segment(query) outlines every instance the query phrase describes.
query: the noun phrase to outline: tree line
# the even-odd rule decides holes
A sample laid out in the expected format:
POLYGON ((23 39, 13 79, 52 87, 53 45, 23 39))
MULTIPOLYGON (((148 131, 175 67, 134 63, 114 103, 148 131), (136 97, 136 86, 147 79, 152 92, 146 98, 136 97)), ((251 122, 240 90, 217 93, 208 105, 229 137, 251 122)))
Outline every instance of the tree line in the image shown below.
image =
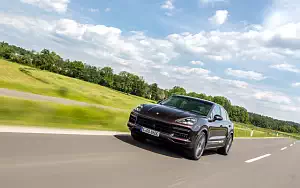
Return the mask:
POLYGON ((122 71, 117 74, 116 75, 111 67, 103 67, 101 68, 89 65, 80 61, 71 61, 68 59, 64 59, 54 52, 47 49, 44 49, 39 52, 24 49, 15 45, 11 45, 5 42, 0 42, 0 57, 20 64, 25 65, 70 77, 79 79, 111 88, 125 93, 134 95, 157 101, 162 100, 174 94, 186 95, 189 96, 212 101, 221 105, 228 111, 230 118, 233 121, 244 123, 251 123, 256 126, 281 131, 292 133, 300 133, 300 124, 293 122, 283 121, 253 113, 249 113, 244 107, 232 105, 229 99, 222 96, 210 96, 202 93, 188 92, 182 87, 176 86, 170 89, 163 89, 159 87, 157 83, 148 84, 143 77, 124 71, 122 71))

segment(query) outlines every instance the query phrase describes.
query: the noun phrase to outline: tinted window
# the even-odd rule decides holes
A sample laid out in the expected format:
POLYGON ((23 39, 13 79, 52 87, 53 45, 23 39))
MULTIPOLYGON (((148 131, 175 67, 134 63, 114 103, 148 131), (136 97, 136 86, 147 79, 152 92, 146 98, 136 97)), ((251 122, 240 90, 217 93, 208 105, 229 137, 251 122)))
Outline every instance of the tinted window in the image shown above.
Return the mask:
POLYGON ((176 96, 172 96, 174 97, 171 97, 165 101, 162 102, 162 105, 164 105, 180 109, 186 111, 188 111, 199 114, 203 116, 207 116, 209 112, 212 107, 212 104, 205 101, 184 97, 176 96))
POLYGON ((213 114, 212 112, 213 117, 216 115, 221 115, 221 111, 219 106, 215 106, 213 110, 213 114))
POLYGON ((226 110, 223 108, 221 108, 221 112, 222 114, 223 120, 228 120, 227 116, 228 117, 226 110))

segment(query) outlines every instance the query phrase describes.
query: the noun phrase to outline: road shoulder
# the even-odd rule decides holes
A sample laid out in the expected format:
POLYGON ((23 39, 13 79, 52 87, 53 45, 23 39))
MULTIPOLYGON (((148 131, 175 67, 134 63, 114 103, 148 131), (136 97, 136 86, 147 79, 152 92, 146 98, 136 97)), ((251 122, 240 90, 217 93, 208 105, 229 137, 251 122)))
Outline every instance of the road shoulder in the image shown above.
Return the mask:
MULTIPOLYGON (((85 135, 106 136, 125 135, 129 135, 129 133, 128 132, 108 131, 92 130, 74 129, 70 129, 52 128, 37 126, 29 126, 7 125, 0 125, 0 132, 9 133, 22 133, 43 134, 56 134, 77 135, 85 135)), ((235 137, 235 139, 283 139, 286 137, 235 137)))

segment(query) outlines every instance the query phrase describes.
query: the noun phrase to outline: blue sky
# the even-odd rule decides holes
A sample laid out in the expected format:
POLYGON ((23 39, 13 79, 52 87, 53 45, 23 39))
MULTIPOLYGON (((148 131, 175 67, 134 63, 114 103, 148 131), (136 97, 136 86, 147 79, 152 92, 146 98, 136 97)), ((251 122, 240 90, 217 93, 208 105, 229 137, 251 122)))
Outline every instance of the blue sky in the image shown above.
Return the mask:
POLYGON ((103 0, 99 1, 91 0, 0 0, 1 4, 0 11, 0 39, 26 48, 38 50, 46 48, 56 51, 64 58, 77 59, 99 67, 110 66, 117 72, 124 70, 141 75, 150 83, 157 82, 162 88, 168 88, 179 85, 190 91, 200 92, 212 95, 222 95, 227 97, 236 105, 241 105, 251 111, 282 119, 292 120, 300 122, 300 88, 300 18, 296 12, 300 12, 300 2, 296 0, 185 0, 103 0))

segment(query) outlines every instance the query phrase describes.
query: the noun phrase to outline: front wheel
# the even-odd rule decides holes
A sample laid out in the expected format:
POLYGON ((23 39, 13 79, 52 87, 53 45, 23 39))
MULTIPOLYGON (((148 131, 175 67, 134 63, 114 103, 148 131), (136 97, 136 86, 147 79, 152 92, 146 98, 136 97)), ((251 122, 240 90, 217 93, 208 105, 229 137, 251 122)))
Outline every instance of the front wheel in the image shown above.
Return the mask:
POLYGON ((225 146, 219 149, 218 150, 219 153, 223 155, 228 155, 232 144, 233 140, 232 134, 231 133, 227 139, 225 146))
POLYGON ((199 160, 201 157, 204 151, 206 143, 206 134, 203 132, 201 132, 198 136, 193 145, 193 148, 192 149, 187 151, 187 154, 188 158, 192 159, 193 160, 199 160))

